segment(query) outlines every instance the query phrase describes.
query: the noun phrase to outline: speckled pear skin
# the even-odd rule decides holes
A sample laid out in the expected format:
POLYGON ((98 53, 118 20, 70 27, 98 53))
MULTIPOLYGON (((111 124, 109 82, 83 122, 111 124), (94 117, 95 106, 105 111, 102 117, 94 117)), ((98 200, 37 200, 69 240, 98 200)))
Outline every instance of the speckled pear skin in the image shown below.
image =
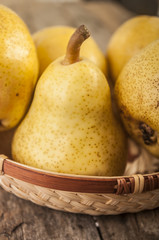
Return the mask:
POLYGON ((16 132, 13 140, 12 149, 13 159, 22 163, 39 168, 56 172, 87 175, 122 175, 124 170, 126 160, 126 139, 123 130, 112 114, 110 92, 108 84, 104 75, 98 67, 88 60, 82 60, 73 64, 65 65, 61 64, 63 57, 50 64, 42 75, 38 82, 35 92, 34 98, 30 110, 16 132))
MULTIPOLYGON (((40 76, 42 73, 51 62, 64 55, 65 53, 68 42, 72 34, 73 34, 75 30, 76 29, 68 26, 53 26, 55 27, 51 27, 45 28, 33 34, 33 39, 36 46, 40 65, 40 76)), ((81 45, 81 53, 80 55, 86 58, 87 58, 93 62, 102 70, 105 75, 107 71, 106 61, 105 57, 101 51, 92 37, 91 37, 81 45)))
POLYGON ((29 32, 26 26, 20 18, 12 11, 6 7, 0 5, 0 92, 0 131, 7 130, 15 126, 21 120, 25 113, 27 109, 30 102, 37 78, 38 74, 38 61, 35 47, 33 41, 29 32))
POLYGON ((118 78, 115 87, 115 93, 118 104, 121 111, 121 115, 125 126, 130 135, 139 143, 152 153, 155 156, 159 157, 159 40, 156 40, 145 48, 139 53, 135 56, 126 64, 118 78), (156 143, 148 145, 145 144, 142 137, 142 134, 139 128, 139 123, 145 123, 151 127, 155 132, 157 139, 156 143))
POLYGON ((111 77, 114 82, 115 82, 125 64, 136 54, 142 49, 152 42, 158 39, 159 39, 159 17, 155 16, 152 16, 143 15, 139 16, 136 16, 130 19, 121 25, 114 33, 111 38, 107 48, 107 59, 111 77))

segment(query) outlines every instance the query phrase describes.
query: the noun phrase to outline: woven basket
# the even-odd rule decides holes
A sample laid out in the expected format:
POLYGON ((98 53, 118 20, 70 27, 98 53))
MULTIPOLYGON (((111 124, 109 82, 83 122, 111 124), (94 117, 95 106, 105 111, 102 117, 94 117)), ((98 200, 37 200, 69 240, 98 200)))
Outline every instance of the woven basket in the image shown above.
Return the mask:
MULTIPOLYGON (((60 174, 42 170, 24 165, 8 159, 5 155, 0 155, 0 186, 5 190, 12 193, 21 198, 32 201, 34 203, 54 209, 75 213, 81 213, 93 215, 106 215, 119 214, 129 212, 138 212, 147 209, 153 209, 159 206, 159 171, 152 174, 136 174, 129 176, 107 177, 94 177, 65 174, 60 174)), ((143 154, 145 154, 145 150, 138 156, 138 160, 127 164, 126 172, 131 173, 130 169, 133 171, 135 165, 135 171, 139 172, 141 169, 141 161, 143 166, 143 154), (137 168, 137 163, 140 168, 137 168)), ((144 158, 145 165, 148 166, 148 162, 152 164, 153 160, 152 157, 147 157, 147 152, 144 158)), ((6 147, 6 142, 11 142, 11 140, 0 136, 5 149, 6 147)), ((159 162, 159 159, 155 160, 155 164, 159 162)), ((0 151, 2 151, 3 147, 0 146, 0 151)), ((146 168, 141 170, 145 171, 146 168)))

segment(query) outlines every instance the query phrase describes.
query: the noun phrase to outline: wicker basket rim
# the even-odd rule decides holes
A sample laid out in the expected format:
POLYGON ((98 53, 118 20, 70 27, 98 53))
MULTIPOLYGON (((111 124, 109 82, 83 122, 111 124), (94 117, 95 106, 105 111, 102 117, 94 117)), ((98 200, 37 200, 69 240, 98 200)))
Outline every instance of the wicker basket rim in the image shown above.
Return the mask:
MULTIPOLYGON (((94 180, 98 180, 103 179, 107 180, 121 178, 127 178, 134 177, 136 175, 140 175, 138 174, 128 175, 124 175, 118 176, 120 175, 114 176, 101 176, 89 175, 71 174, 56 172, 51 171, 47 170, 41 169, 27 165, 20 163, 8 158, 3 159, 8 161, 7 162, 13 163, 18 166, 22 166, 30 170, 31 170, 45 174, 61 177, 59 176, 68 178, 69 177, 77 179, 84 179, 88 178, 94 180)), ((139 174, 145 176, 152 176, 157 174, 158 176, 159 172, 153 172, 155 173, 147 174, 139 174)), ((2 155, 0 153, 0 159, 2 155)))
POLYGON ((57 173, 40 169, 22 164, 14 161, 3 155, 0 155, 0 175, 5 174, 17 179, 31 183, 40 186, 59 190, 76 192, 99 193, 114 193, 118 194, 129 193, 133 193, 146 191, 150 191, 154 189, 159 189, 159 171, 151 174, 137 174, 130 176, 112 176, 114 177, 106 176, 98 176, 78 175, 61 173, 57 173))

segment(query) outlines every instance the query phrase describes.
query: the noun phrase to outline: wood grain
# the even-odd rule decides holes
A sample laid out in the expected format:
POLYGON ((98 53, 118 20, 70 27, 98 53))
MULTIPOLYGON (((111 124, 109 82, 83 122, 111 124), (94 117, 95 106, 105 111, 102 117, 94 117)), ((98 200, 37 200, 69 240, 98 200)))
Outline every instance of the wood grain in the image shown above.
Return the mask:
POLYGON ((66 239, 87 240, 131 240, 136 239, 143 240, 158 240, 159 234, 159 209, 151 211, 146 211, 135 214, 124 214, 117 216, 108 216, 92 217, 87 215, 64 213, 66 212, 60 212, 43 207, 38 206, 30 202, 18 198, 11 194, 4 192, 4 190, 0 189, 0 240, 46 240, 44 239, 50 240, 54 239, 61 240, 66 239))
POLYGON ((118 239, 123 240, 132 240, 136 239, 143 240, 158 240, 159 238, 159 207, 158 209, 151 211, 146 211, 135 214, 124 214, 117 216, 101 216, 96 218, 99 224, 101 232, 102 232, 103 239, 107 239, 116 240, 118 239))
POLYGON ((73 240, 83 239, 90 240, 100 240, 98 233, 96 229, 94 221, 92 217, 78 214, 73 214, 55 211, 42 207, 36 205, 30 202, 20 199, 16 197, 11 194, 4 192, 1 188, 0 193, 0 240, 4 239, 17 240, 54 240, 66 240, 64 239, 73 240))

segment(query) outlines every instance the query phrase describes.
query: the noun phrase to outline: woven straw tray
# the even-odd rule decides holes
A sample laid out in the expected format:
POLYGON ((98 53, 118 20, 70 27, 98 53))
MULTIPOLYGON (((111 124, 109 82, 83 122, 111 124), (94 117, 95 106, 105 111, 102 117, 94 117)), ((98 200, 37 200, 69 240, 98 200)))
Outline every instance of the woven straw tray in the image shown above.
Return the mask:
MULTIPOLYGON (((119 214, 129 212, 138 212, 147 209, 153 209, 159 206, 159 172, 144 174, 132 174, 136 171, 138 172, 145 171, 146 167, 143 169, 144 163, 148 168, 149 170, 156 169, 156 163, 158 164, 159 160, 151 158, 143 149, 137 156, 139 157, 134 161, 128 162, 125 173, 131 174, 130 176, 107 177, 95 177, 64 174, 60 174, 42 170, 21 164, 9 159, 7 156, 3 155, 3 153, 10 155, 10 144, 13 132, 0 135, 1 146, 0 147, 0 173, 0 186, 5 190, 14 194, 19 197, 33 202, 40 205, 59 210, 76 213, 81 213, 93 215, 98 215, 119 214)), ((131 142, 131 147, 134 152, 134 147, 131 142)))

